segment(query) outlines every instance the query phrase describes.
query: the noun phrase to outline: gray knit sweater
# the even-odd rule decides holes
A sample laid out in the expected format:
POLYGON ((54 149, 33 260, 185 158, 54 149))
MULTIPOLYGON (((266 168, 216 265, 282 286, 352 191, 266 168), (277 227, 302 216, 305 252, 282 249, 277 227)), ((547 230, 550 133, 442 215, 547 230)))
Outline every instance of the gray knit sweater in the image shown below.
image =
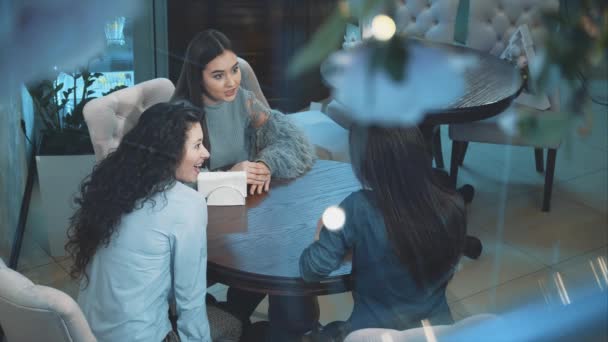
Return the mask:
POLYGON ((271 110, 259 102, 253 93, 240 87, 235 100, 205 107, 206 120, 211 148, 210 169, 214 170, 227 168, 239 162, 247 160, 264 162, 270 168, 273 177, 284 178, 294 178, 309 170, 314 162, 315 156, 314 149, 304 134, 287 119, 285 115, 275 110, 271 110))

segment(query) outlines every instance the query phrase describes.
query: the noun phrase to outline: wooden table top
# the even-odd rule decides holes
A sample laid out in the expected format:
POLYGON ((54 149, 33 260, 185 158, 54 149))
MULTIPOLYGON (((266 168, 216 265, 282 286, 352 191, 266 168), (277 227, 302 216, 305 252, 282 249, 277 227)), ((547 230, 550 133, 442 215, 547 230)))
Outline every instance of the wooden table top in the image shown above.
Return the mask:
POLYGON ((246 206, 224 207, 208 206, 209 220, 207 229, 208 243, 208 276, 210 280, 247 290, 278 295, 320 295, 347 291, 351 269, 351 262, 346 262, 325 280, 319 283, 304 283, 299 274, 299 258, 303 250, 313 242, 317 222, 326 208, 332 205, 337 205, 352 192, 361 188, 349 164, 319 160, 309 172, 295 180, 273 180, 270 192, 260 195, 247 196, 246 206))
MULTIPOLYGON (((519 94, 523 88, 524 82, 518 68, 508 62, 488 53, 470 48, 466 46, 412 39, 408 43, 440 49, 449 55, 457 56, 472 55, 476 57, 479 63, 465 71, 465 80, 467 84, 463 95, 449 106, 430 111, 421 124, 432 125, 469 122, 488 118, 498 114, 506 109, 519 94)), ((326 60, 321 66, 321 75, 328 86, 332 87, 332 74, 336 69, 326 60)), ((413 69, 420 72, 425 72, 426 63, 420 63, 422 67, 413 69)), ((410 63, 418 63, 415 59, 410 63)), ((440 91, 440 84, 437 89, 440 91)))

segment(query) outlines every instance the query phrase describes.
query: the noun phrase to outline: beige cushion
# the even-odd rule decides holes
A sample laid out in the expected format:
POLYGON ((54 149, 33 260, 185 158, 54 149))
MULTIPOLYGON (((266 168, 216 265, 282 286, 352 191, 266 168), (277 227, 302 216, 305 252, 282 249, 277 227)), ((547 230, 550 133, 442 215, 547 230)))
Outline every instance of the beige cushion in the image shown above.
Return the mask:
POLYGON ((48 341, 72 341, 76 342, 83 341, 96 341, 84 316, 76 302, 68 295, 58 290, 44 286, 36 285, 19 273, 6 267, 0 259, 0 324, 9 342, 48 341))
MULTIPOLYGON (((369 328, 355 331, 351 333, 345 338, 344 342, 382 342, 386 341, 403 342, 425 342, 433 340, 426 337, 424 328, 417 328, 401 331, 390 329, 383 329, 369 328)), ((483 324, 499 322, 497 316, 489 314, 479 314, 467 318, 452 325, 432 326, 432 334, 436 337, 438 341, 472 341, 476 339, 450 339, 450 335, 458 332, 469 331, 467 329, 474 333, 476 328, 483 324)), ((479 341, 488 340, 489 336, 466 334, 470 337, 476 336, 479 341)))
POLYGON ((319 111, 313 111, 315 110, 289 114, 288 118, 305 133, 309 140, 317 148, 317 158, 324 159, 346 162, 350 162, 348 142, 349 136, 348 130, 339 125, 325 114, 319 111))
POLYGON ((129 88, 119 90, 106 96, 92 100, 85 105, 83 112, 92 141, 97 162, 118 146, 124 134, 134 127, 143 111, 155 104, 169 101, 174 91, 174 86, 170 80, 163 78, 159 78, 143 82, 129 88))
POLYGON ((395 18, 398 31, 408 35, 423 38, 427 40, 442 42, 450 42, 453 40, 456 16, 459 0, 408 0, 406 1, 399 1, 403 3, 398 7, 395 18))

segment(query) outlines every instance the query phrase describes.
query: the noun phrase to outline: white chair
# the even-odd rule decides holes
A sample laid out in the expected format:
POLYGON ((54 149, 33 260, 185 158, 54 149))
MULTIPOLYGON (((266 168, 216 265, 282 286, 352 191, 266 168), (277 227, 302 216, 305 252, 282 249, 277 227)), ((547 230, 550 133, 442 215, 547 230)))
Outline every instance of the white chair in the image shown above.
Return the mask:
POLYGON ((68 295, 61 291, 48 287, 34 284, 24 276, 6 266, 0 258, 0 323, 8 342, 48 341, 82 342, 97 341, 94 336, 84 316, 77 303, 68 295))
POLYGON ((489 314, 479 314, 467 318, 450 325, 442 325, 409 329, 402 331, 390 329, 383 329, 371 328, 358 330, 351 333, 345 338, 344 342, 382 342, 386 341, 401 342, 413 342, 442 341, 504 341, 506 337, 488 335, 488 329, 483 326, 489 323, 496 324, 501 320, 497 316, 489 314))
POLYGON ((83 113, 92 141, 97 162, 118 146, 124 134, 134 127, 143 111, 155 104, 169 101, 174 91, 174 86, 170 80, 162 78, 159 78, 143 82, 128 88, 122 89, 97 99, 92 100, 85 105, 83 113))
MULTIPOLYGON (((520 25, 527 24, 530 30, 535 47, 538 48, 546 31, 542 24, 540 16, 541 11, 548 9, 558 10, 559 0, 522 0, 518 1, 498 0, 470 0, 470 10, 468 22, 468 35, 466 44, 471 47, 497 55, 505 49, 512 34, 520 25)), ((530 141, 517 136, 513 137, 506 134, 497 124, 504 113, 492 118, 475 122, 459 124, 453 124, 449 126, 449 137, 453 141, 450 171, 453 182, 457 181, 458 167, 462 164, 468 143, 475 142, 529 146, 533 146, 535 150, 536 168, 538 172, 543 172, 543 149, 548 149, 545 176, 544 195, 542 207, 542 211, 549 211, 557 149, 561 141, 552 139, 545 141, 530 141)), ((547 111, 528 108, 535 111, 537 115, 545 115, 549 116, 560 109, 559 91, 547 95, 551 106, 547 111)))

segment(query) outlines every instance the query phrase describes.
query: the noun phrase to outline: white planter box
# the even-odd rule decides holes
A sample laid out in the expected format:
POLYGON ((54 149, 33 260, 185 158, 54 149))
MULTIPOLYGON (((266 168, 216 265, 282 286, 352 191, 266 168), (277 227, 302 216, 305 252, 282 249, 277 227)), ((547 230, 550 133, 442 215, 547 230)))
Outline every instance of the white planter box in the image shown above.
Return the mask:
POLYGON ((73 200, 78 191, 82 181, 92 170, 95 163, 95 155, 75 155, 71 156, 36 156, 37 172, 37 183, 33 189, 28 220, 28 231, 32 233, 43 249, 53 257, 58 257, 66 255, 64 248, 67 238, 67 230, 69 226, 69 219, 75 211, 73 200))

